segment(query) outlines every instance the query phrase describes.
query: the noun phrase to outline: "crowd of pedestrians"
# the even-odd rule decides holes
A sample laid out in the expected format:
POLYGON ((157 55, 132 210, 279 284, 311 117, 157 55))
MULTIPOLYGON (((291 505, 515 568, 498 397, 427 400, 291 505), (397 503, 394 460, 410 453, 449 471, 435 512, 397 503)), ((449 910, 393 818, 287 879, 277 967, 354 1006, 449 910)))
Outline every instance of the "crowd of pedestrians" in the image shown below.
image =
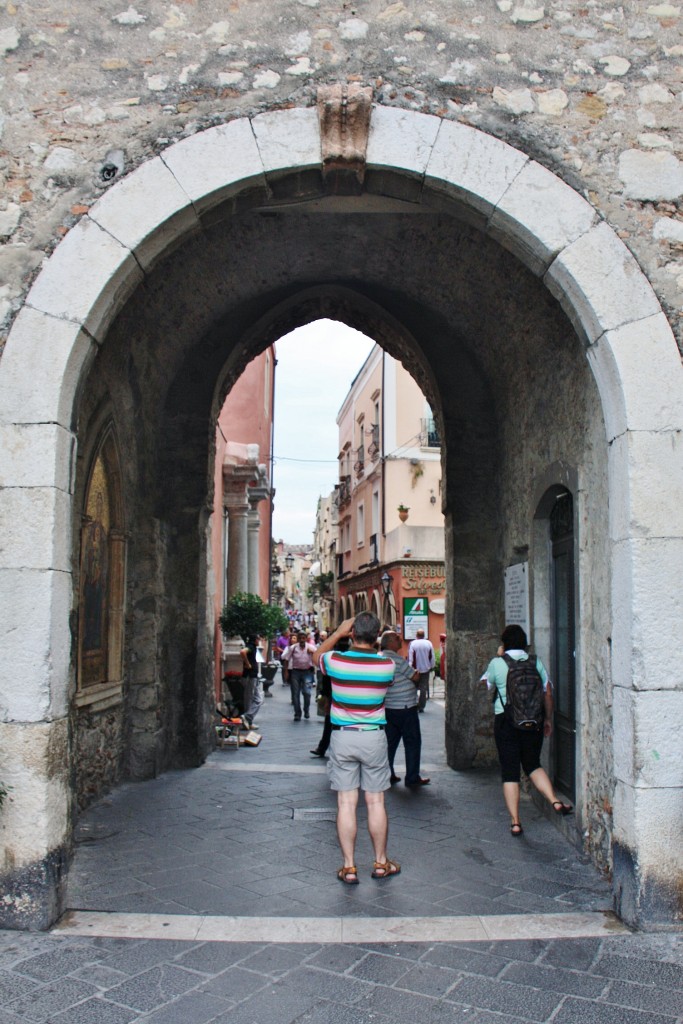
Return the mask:
MULTIPOLYGON (((420 773, 422 741, 419 714, 425 711, 430 693, 430 677, 435 668, 435 650, 421 628, 402 656, 404 639, 394 626, 382 626, 374 614, 363 612, 341 624, 331 635, 317 629, 315 621, 300 621, 277 637, 272 650, 281 667, 283 683, 290 690, 293 722, 309 719, 313 708, 323 720, 323 732, 318 743, 310 752, 312 756, 326 759, 330 786, 337 795, 337 832, 343 862, 336 875, 345 886, 360 883, 355 856, 359 794, 363 791, 374 858, 371 874, 374 879, 387 879, 401 873, 400 864, 387 856, 388 822, 384 793, 402 780, 393 768, 399 745, 403 742, 406 770, 404 785, 414 790, 430 785, 430 779, 420 773)), ((498 651, 481 678, 493 693, 494 737, 500 761, 504 801, 510 815, 512 836, 524 834, 519 815, 521 769, 558 815, 568 815, 574 809, 559 798, 539 760, 544 737, 551 735, 553 718, 552 686, 541 660, 528 655, 526 634, 518 625, 505 628, 498 651)), ((262 701, 258 683, 257 647, 248 643, 242 651, 247 720, 250 727, 262 701)))

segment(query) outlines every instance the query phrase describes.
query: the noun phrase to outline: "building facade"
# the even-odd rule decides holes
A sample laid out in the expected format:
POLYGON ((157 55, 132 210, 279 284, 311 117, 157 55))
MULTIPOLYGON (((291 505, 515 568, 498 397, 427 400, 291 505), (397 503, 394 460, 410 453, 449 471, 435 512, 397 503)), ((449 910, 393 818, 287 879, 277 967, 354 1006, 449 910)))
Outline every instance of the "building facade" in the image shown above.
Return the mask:
POLYGON ((371 0, 353 9, 325 3, 236 3, 218 20, 212 3, 116 12, 82 0, 68 5, 8 4, 0 31, 2 144, 0 429, 1 600, 0 777, 14 792, 0 813, 4 926, 45 928, 62 910, 76 810, 77 713, 114 714, 123 694, 132 712, 122 751, 120 777, 137 778, 200 761, 210 749, 215 656, 209 557, 215 422, 225 397, 247 364, 291 329, 325 315, 362 331, 410 368, 442 427, 442 505, 446 526, 448 669, 446 747, 453 768, 477 768, 486 698, 473 688, 514 599, 528 618, 533 644, 561 682, 566 729, 552 766, 576 792, 575 840, 612 875, 615 907, 628 922, 672 927, 683 917, 683 682, 671 653, 680 635, 683 562, 683 421, 681 203, 683 192, 681 81, 683 22, 678 4, 564 1, 491 4, 371 0))
POLYGON ((218 621, 221 610, 228 597, 239 591, 258 594, 265 603, 270 602, 272 525, 272 455, 275 349, 271 347, 251 362, 233 387, 223 405, 217 422, 213 512, 211 527, 211 552, 213 568, 213 605, 216 696, 220 699, 222 690, 221 679, 227 669, 227 654, 218 621))
POLYGON ((339 514, 336 489, 332 494, 319 498, 316 514, 313 543, 314 560, 309 573, 309 587, 312 591, 313 606, 320 628, 329 631, 337 625, 338 594, 337 581, 337 553, 339 514))
POLYGON ((444 626, 445 601, 444 522, 441 507, 441 441, 433 413, 420 388, 403 365, 376 345, 354 380, 337 418, 339 429, 339 483, 332 494, 338 521, 336 542, 337 602, 339 621, 363 610, 371 610, 384 623, 396 626, 407 641, 414 638, 416 628, 422 628, 435 645, 444 626))

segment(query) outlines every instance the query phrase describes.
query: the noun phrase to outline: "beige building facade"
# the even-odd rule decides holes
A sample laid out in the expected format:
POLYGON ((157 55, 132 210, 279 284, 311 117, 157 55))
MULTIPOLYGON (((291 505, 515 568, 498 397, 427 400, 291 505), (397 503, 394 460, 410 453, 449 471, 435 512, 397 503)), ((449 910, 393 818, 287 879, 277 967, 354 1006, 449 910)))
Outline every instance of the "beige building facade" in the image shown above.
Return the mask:
POLYGON ((340 620, 367 608, 377 615, 383 623, 397 626, 407 640, 414 638, 414 628, 423 628, 435 644, 443 629, 445 605, 444 522, 441 506, 441 447, 439 430, 428 402, 407 368, 376 345, 356 376, 337 417, 339 432, 339 481, 334 497, 338 512, 337 549, 337 597, 340 620))

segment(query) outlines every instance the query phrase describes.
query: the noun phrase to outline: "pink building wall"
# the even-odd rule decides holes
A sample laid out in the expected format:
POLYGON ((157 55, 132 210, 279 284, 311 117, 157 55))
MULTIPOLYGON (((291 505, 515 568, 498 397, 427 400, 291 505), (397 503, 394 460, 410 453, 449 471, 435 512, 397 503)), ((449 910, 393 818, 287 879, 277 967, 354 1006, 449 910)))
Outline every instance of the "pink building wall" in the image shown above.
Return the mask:
MULTIPOLYGON (((222 495, 222 468, 227 442, 259 445, 259 463, 266 465, 269 482, 271 478, 271 446, 274 402, 274 382, 275 350, 272 346, 249 364, 227 397, 219 416, 216 431, 216 453, 214 469, 214 495, 212 545, 212 563, 214 570, 214 600, 216 693, 220 696, 220 666, 221 636, 217 621, 223 604, 225 570, 223 544, 224 529, 222 495)), ((272 501, 264 500, 257 505, 261 524, 259 535, 259 572, 258 595, 268 603, 270 584, 272 501)))

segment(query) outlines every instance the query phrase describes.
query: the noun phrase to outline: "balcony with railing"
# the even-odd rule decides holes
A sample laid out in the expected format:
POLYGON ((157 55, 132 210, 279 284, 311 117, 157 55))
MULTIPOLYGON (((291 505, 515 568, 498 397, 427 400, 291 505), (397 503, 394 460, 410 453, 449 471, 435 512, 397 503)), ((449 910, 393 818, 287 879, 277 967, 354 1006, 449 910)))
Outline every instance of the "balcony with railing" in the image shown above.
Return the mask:
POLYGON ((375 423, 371 427, 368 433, 370 438, 367 450, 367 454, 369 459, 374 462, 378 458, 380 453, 379 434, 379 424, 375 423))
POLYGON ((341 509, 349 503, 351 499, 351 476, 344 476, 341 477, 337 486, 337 505, 338 509, 341 509))
POLYGON ((429 417, 421 420, 421 447, 437 448, 441 448, 441 441, 437 426, 433 417, 429 417))

